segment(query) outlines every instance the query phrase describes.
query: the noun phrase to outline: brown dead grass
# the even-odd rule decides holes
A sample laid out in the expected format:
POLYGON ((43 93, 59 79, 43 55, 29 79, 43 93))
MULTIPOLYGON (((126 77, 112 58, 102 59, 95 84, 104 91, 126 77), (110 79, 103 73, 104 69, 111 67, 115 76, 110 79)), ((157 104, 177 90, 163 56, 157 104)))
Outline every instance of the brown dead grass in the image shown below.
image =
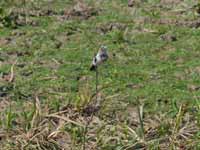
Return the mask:
MULTIPOLYGON (((134 149, 139 146, 142 149, 147 149, 151 145, 155 143, 159 143, 159 147, 163 149, 169 149, 172 145, 176 148, 180 148, 184 146, 186 149, 193 146, 190 142, 193 137, 198 131, 199 129, 192 116, 186 111, 186 107, 181 107, 179 112, 174 119, 166 117, 166 114, 155 115, 153 116, 145 115, 143 122, 144 122, 144 140, 137 131, 140 128, 138 115, 136 107, 132 107, 129 105, 128 107, 124 107, 124 111, 113 110, 114 115, 111 117, 103 113, 94 115, 88 127, 88 131, 86 135, 86 150, 95 150, 108 145, 115 145, 118 143, 122 143, 122 149, 134 149), (190 146, 187 146, 188 142, 190 146)), ((17 124, 17 127, 7 131, 3 129, 0 132, 0 141, 12 142, 11 146, 2 144, 4 149, 54 149, 62 149, 66 150, 75 149, 81 149, 83 143, 81 139, 82 137, 84 127, 87 125, 88 117, 90 117, 70 104, 64 107, 58 112, 49 114, 47 110, 43 110, 40 104, 40 100, 36 95, 35 100, 35 112, 31 121, 31 128, 27 130, 22 129, 22 124, 17 124), (80 132, 75 136, 72 132, 75 129, 80 132), (13 148, 12 144, 16 145, 13 148)))
POLYGON ((179 19, 173 19, 165 18, 157 19, 145 18, 141 18, 137 20, 136 23, 139 24, 143 24, 150 23, 160 25, 165 25, 176 26, 187 27, 192 28, 196 28, 200 27, 200 21, 199 19, 195 20, 181 19, 177 20, 179 19))
POLYGON ((90 17, 98 15, 99 12, 100 11, 95 8, 90 6, 89 6, 85 3, 81 1, 78 1, 72 8, 68 9, 65 10, 63 16, 62 15, 60 19, 62 20, 75 19, 83 19, 81 20, 89 19, 90 17))

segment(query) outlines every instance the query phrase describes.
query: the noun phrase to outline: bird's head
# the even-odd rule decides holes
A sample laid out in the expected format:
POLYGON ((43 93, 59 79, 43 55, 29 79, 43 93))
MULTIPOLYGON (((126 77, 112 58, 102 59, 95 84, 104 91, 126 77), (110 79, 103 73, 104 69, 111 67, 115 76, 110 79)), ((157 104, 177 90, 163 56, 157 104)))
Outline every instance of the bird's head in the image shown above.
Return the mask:
POLYGON ((100 49, 104 51, 107 50, 107 46, 102 45, 100 48, 100 49))

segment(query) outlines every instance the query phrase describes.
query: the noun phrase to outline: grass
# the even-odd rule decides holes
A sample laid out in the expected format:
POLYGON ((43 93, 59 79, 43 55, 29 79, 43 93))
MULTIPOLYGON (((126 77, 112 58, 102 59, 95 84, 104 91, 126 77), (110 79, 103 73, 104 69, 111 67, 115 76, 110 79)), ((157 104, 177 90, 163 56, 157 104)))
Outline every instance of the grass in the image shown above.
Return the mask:
POLYGON ((199 149, 199 123, 200 117, 199 102, 200 92, 199 88, 200 80, 199 39, 200 31, 198 25, 199 15, 194 6, 198 3, 194 1, 185 1, 178 3, 167 1, 150 1, 138 2, 132 7, 128 7, 125 0, 95 2, 90 0, 85 0, 80 8, 75 1, 64 0, 53 2, 40 1, 21 3, 26 5, 19 5, 18 1, 9 4, 5 1, 0 2, 0 10, 4 10, 0 15, 0 124, 0 146, 5 149, 81 149, 83 145, 84 126, 88 119, 81 110, 92 102, 91 98, 95 91, 95 73, 88 71, 93 56, 101 45, 106 45, 109 49, 110 60, 100 67, 99 84, 100 91, 98 95, 102 101, 101 108, 89 125, 86 142, 86 149, 114 150, 143 149, 176 149, 180 148, 191 149, 199 149), (139 120, 137 106, 143 106, 143 119, 139 120), (144 139, 140 128, 141 120, 144 128, 144 139), (13 81, 8 81, 11 77, 13 67, 13 81), (171 35, 176 37, 176 41, 172 39, 171 35))

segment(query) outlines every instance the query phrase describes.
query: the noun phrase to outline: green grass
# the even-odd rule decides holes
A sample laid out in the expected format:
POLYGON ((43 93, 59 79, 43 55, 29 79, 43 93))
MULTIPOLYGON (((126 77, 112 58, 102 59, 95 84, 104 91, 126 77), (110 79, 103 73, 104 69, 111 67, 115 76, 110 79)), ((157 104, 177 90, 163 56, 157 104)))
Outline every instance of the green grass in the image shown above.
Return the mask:
MULTIPOLYGON (((95 93, 95 73, 88 70, 93 56, 101 45, 106 45, 109 50, 110 59, 100 69, 100 78, 99 76, 100 87, 105 87, 101 92, 102 97, 106 98, 117 94, 117 97, 112 98, 105 102, 98 116, 104 121, 96 136, 97 140, 94 145, 96 144, 100 150, 122 149, 132 145, 137 141, 132 132, 124 126, 130 127, 139 135, 139 125, 135 126, 131 126, 131 120, 127 114, 127 107, 135 108, 138 103, 144 106, 144 110, 145 134, 148 135, 148 127, 153 122, 148 122, 150 118, 156 125, 152 127, 156 132, 157 139, 164 137, 169 136, 169 148, 174 149, 181 147, 181 139, 177 136, 180 129, 186 125, 187 114, 191 123, 194 123, 195 129, 199 129, 200 110, 198 101, 200 97, 200 91, 198 87, 200 86, 200 41, 199 37, 200 33, 200 28, 193 28, 187 25, 187 22, 191 22, 199 16, 192 9, 186 10, 197 3, 194 1, 185 1, 177 5, 170 4, 159 7, 160 1, 152 1, 138 2, 133 8, 129 8, 125 0, 96 2, 89 0, 84 1, 87 5, 96 9, 98 13, 91 16, 87 19, 75 16, 68 19, 62 19, 63 12, 73 7, 77 3, 66 0, 50 3, 42 2, 31 4, 29 1, 25 7, 27 12, 35 11, 43 13, 49 9, 57 13, 54 15, 47 15, 35 16, 27 15, 28 21, 36 22, 35 26, 28 23, 20 26, 16 24, 0 25, 0 95, 3 91, 6 95, 0 97, 0 105, 3 105, 0 114, 0 146, 6 149, 26 145, 26 149, 34 148, 39 149, 34 142, 27 144, 14 142, 14 131, 22 130, 26 133, 34 129, 31 124, 37 109, 41 109, 44 114, 38 114, 44 117, 45 115, 63 110, 63 107, 69 104, 76 105, 84 104, 91 95, 95 93), (11 67, 16 59, 17 63, 14 67, 14 81, 10 83, 4 79, 6 74, 9 77, 11 67), (164 34, 171 34, 177 37, 177 41, 162 40, 160 36, 164 34), (182 21, 182 24, 158 23, 161 19, 182 21), (41 107, 37 108, 34 107, 35 95, 39 96, 41 107), (113 131, 106 129, 113 120, 113 131), (123 120, 116 121, 120 114, 126 118, 123 120), (172 13, 180 9, 186 11, 182 13, 172 13), (122 137, 117 134, 117 129, 124 134, 122 137), (2 41, 8 38, 12 39, 6 43, 2 41), (1 131, 3 134, 5 130, 6 137, 1 137, 1 131), (107 117, 114 114, 118 117, 111 118, 107 117), (173 132, 173 124, 177 129, 173 132), (148 21, 141 21, 146 17, 148 21), (84 78, 88 80, 77 80, 84 78), (112 140, 113 136, 117 138, 112 140), (159 122, 156 117, 160 118, 159 122), (164 119, 168 120, 163 123, 164 119)), ((62 131, 71 135, 71 147, 76 147, 80 149, 82 141, 81 136, 83 129, 74 125, 63 124, 62 131)), ((196 131, 184 142, 188 144, 188 148, 199 149, 199 132, 196 131)), ((151 144, 153 137, 144 141, 144 142, 149 149, 162 149, 163 144, 157 140, 151 144)), ((39 143, 39 145, 43 145, 46 149, 51 148, 60 149, 59 142, 54 139, 54 142, 44 143, 39 143)), ((17 4, 13 4, 0 6, 6 11, 10 9, 13 11, 17 10, 17 4)), ((0 18, 10 14, 5 12, 4 16, 0 14, 0 18)), ((53 125, 49 125, 49 130, 52 130, 53 125)), ((40 122, 35 123, 39 126, 40 122)), ((2 3, 7 4, 3 0, 2 3)))

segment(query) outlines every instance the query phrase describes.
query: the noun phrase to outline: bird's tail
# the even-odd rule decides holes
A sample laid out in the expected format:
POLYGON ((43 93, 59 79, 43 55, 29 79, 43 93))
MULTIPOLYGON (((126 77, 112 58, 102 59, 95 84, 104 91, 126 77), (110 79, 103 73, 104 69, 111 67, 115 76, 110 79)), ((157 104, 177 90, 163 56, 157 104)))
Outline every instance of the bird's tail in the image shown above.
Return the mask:
POLYGON ((90 68, 90 71, 95 71, 97 67, 98 66, 96 66, 92 64, 90 68))

